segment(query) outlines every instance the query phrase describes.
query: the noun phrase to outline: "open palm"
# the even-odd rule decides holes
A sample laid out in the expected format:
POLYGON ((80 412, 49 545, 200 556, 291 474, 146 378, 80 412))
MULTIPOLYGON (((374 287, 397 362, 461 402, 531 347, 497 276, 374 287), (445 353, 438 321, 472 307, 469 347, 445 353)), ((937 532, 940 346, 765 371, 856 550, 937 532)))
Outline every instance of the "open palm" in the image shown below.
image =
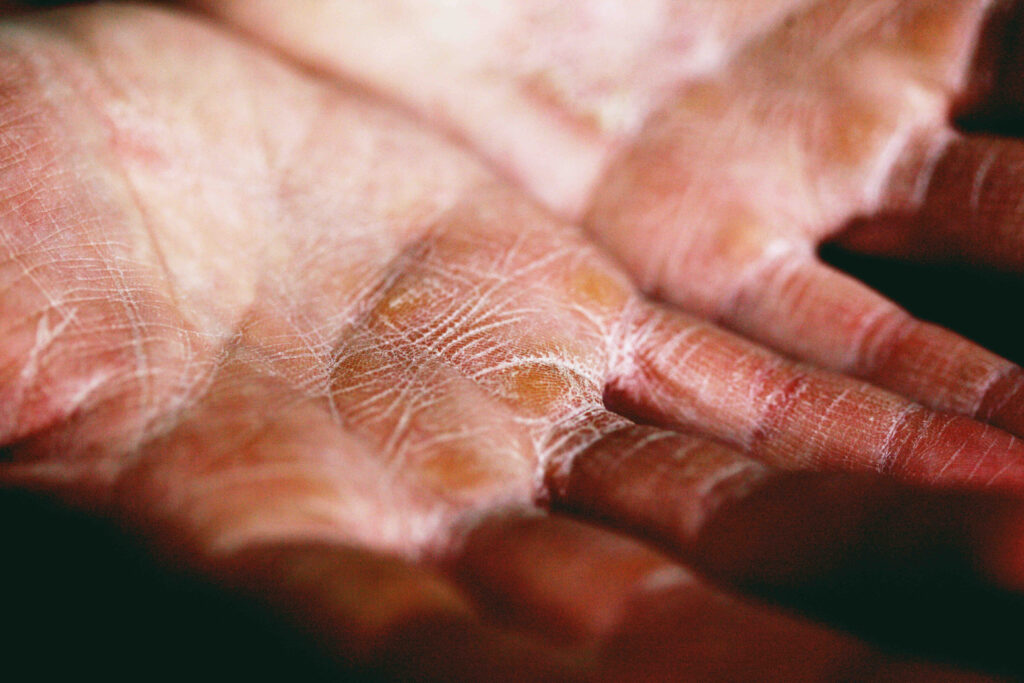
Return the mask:
MULTIPOLYGON (((929 666, 900 662, 818 625, 728 594, 692 573, 741 587, 823 585, 857 574, 914 572, 912 558, 939 556, 969 565, 969 579, 1011 593, 1024 587, 1024 565, 1017 553, 1022 507, 1010 497, 1024 486, 1015 368, 938 330, 880 314, 865 330, 910 329, 930 351, 900 357, 903 332, 885 338, 885 370, 876 377, 825 342, 850 327, 815 313, 825 289, 801 288, 785 319, 822 369, 800 365, 701 320, 649 301, 578 231, 519 196, 465 152, 341 80, 303 73, 263 49, 195 19, 166 11, 113 6, 12 19, 0 31, 0 431, 3 482, 45 491, 116 517, 159 549, 222 583, 255 594, 306 627, 341 661, 427 678, 651 679, 751 675, 770 661, 780 679, 940 674, 929 666), (882 471, 911 483, 957 487, 958 492, 927 492, 858 474, 805 474, 807 470, 882 471), (927 394, 933 406, 985 418, 939 413, 913 402, 927 394), (901 395, 827 369, 869 376, 901 395), (963 362, 929 356, 953 344, 963 362)), ((742 212, 721 177, 705 193, 685 186, 666 207, 703 198, 707 240, 724 248, 658 282, 657 290, 700 313, 710 313, 689 291, 720 293, 719 256, 758 254, 767 205, 750 192, 742 212)), ((665 236, 652 203, 668 194, 663 178, 644 178, 623 196, 629 174, 667 167, 643 162, 641 145, 608 178, 588 221, 612 246, 617 240, 652 259, 702 253, 665 236)), ((687 158, 686 144, 709 145, 709 133, 669 136, 664 160, 687 158)), ((857 156, 874 148, 859 141, 850 147, 850 178, 860 178, 857 156)), ((751 295, 735 294, 729 311, 759 311, 751 295)), ((746 277, 769 292, 774 281, 766 268, 746 277)), ((810 219, 800 228, 810 243, 826 234, 810 219)), ((690 120, 690 106, 677 105, 663 121, 690 120)))
POLYGON ((322 70, 358 81, 403 103, 456 134, 553 210, 585 224, 645 290, 788 355, 869 381, 937 409, 974 416, 1021 435, 1021 374, 1014 366, 955 335, 915 320, 872 290, 818 261, 815 251, 822 242, 840 237, 853 248, 891 256, 961 262, 1018 273, 1024 265, 1019 201, 1023 147, 1017 139, 957 132, 954 119, 978 130, 1018 129, 1024 110, 1019 31, 1022 5, 1011 1, 764 0, 610 1, 571 6, 546 0, 489 3, 313 2, 297 7, 277 0, 195 2, 322 70))

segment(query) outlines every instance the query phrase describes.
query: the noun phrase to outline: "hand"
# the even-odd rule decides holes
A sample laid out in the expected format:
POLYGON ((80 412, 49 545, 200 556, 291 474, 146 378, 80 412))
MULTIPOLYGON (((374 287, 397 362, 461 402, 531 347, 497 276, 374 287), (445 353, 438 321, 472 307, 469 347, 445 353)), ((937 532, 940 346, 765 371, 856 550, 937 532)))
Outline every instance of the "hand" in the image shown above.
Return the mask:
POLYGON ((852 577, 919 577, 966 563, 961 580, 1010 596, 1024 584, 1019 552, 1021 503, 993 492, 1020 490, 1024 446, 1007 434, 970 419, 941 415, 863 383, 792 364, 716 328, 645 300, 579 233, 520 198, 462 152, 359 92, 305 74, 219 29, 170 12, 113 5, 10 21, 0 32, 0 238, 0 443, 5 444, 0 478, 115 516, 169 557, 238 590, 248 590, 311 630, 338 659, 395 674, 449 679, 740 677, 774 666, 779 678, 934 677, 944 672, 876 651, 853 639, 697 579, 683 562, 719 581, 784 593, 845 584, 852 577), (603 406, 609 392, 640 413, 663 414, 794 469, 827 464, 862 471, 884 466, 905 479, 986 489, 982 492, 924 492, 869 477, 786 473, 703 437, 637 424, 603 406), (851 440, 841 410, 873 427, 851 440), (822 424, 816 407, 830 395, 836 421, 822 424), (911 562, 936 557, 924 573, 911 562), (539 512, 536 497, 560 512, 539 512))
MULTIPOLYGON (((584 223, 648 292, 782 353, 833 371, 859 377, 938 410, 971 416, 1019 435, 1024 434, 1023 380, 1019 368, 946 330, 920 322, 864 285, 822 263, 814 252, 823 241, 841 239, 849 248, 920 260, 950 260, 1020 273, 1024 265, 1019 199, 1024 148, 1018 140, 954 130, 954 119, 976 130, 1005 130, 1024 115, 1019 32, 1021 3, 983 0, 950 3, 943 0, 806 2, 802 0, 710 0, 589 3, 585 9, 543 0, 505 3, 323 2, 301 8, 277 0, 209 2, 195 2, 322 70, 366 83, 449 128, 552 208, 584 223)), ((853 421, 844 403, 831 393, 814 402, 847 430, 853 421)), ((684 363, 691 390, 702 391, 703 376, 684 363)), ((687 428, 708 429, 698 416, 681 420, 687 428)), ((658 421, 679 425, 679 416, 657 413, 658 421)), ((737 382, 758 385, 757 377, 742 373, 737 382)))

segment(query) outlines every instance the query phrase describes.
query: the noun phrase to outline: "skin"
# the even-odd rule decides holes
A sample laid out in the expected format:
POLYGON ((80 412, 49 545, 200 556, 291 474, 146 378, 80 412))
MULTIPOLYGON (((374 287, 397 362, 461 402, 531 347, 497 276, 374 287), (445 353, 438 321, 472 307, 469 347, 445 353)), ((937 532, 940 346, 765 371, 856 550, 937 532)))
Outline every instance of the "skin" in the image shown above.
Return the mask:
POLYGON ((1019 200, 1021 145, 1017 140, 956 132, 955 117, 975 128, 1003 129, 1024 114, 1024 96, 1017 75, 1024 60, 1015 32, 1021 3, 991 1, 887 0, 712 0, 585 3, 581 8, 547 0, 454 3, 309 1, 299 4, 278 0, 200 2, 193 3, 322 71, 357 81, 401 103, 468 143, 505 175, 562 216, 581 223, 620 261, 643 290, 787 355, 868 381, 934 408, 979 418, 1020 435, 1024 430, 1021 408, 1022 375, 1016 367, 961 338, 915 319, 863 285, 821 263, 814 252, 822 242, 838 238, 863 251, 923 260, 952 260, 1017 273, 1024 267, 1019 200), (389 45, 388 59, 380 59, 380 45, 389 45))
MULTIPOLYGON (((769 672, 781 679, 970 678, 971 674, 877 650, 847 635, 736 592, 839 586, 852 577, 919 576, 918 558, 934 556, 963 569, 957 581, 1012 597, 1024 587, 1024 458, 1015 368, 942 331, 900 318, 921 339, 915 367, 898 368, 900 334, 879 376, 827 360, 838 352, 826 342, 844 322, 800 317, 802 302, 824 292, 809 284, 773 310, 821 354, 804 365, 647 295, 569 219, 579 216, 628 267, 635 266, 616 239, 651 254, 681 254, 674 277, 716 290, 714 258, 705 259, 653 227, 654 205, 702 195, 670 172, 688 144, 710 146, 707 134, 669 139, 655 164, 644 161, 664 121, 689 116, 685 87, 644 125, 648 107, 696 73, 736 73, 710 58, 646 83, 613 135, 582 156, 556 145, 567 185, 601 184, 592 207, 552 179, 547 210, 477 158, 495 151, 467 149, 373 93, 396 84, 339 78, 344 61, 325 53, 315 74, 231 30, 174 10, 103 6, 8 18, 0 32, 0 479, 118 519, 168 559, 267 604, 315 638, 339 661, 396 676, 436 679, 636 680, 738 678, 769 672), (958 355, 929 360, 953 343, 958 355)), ((736 201, 748 204, 738 245, 710 237, 726 256, 756 253, 770 214, 788 200, 729 192, 726 156, 735 153, 723 139, 694 234, 715 235, 736 201)), ((724 41, 765 46, 785 11, 750 2, 716 16, 724 41)), ((497 145, 536 140, 505 176, 529 175, 530 154, 541 155, 546 118, 520 128, 516 106, 481 94, 478 105, 509 111, 508 124, 496 119, 497 145)), ((821 182, 854 187, 877 152, 869 130, 836 168, 822 162, 821 182)), ((551 141, 583 125, 542 97, 534 105, 552 116, 551 141)), ((223 4, 250 22, 272 3, 223 4)), ((280 28, 310 30, 309 46, 331 44, 287 12, 280 28)), ((652 288, 705 316, 665 282, 652 288)), ((574 101, 600 102, 603 96, 583 87, 574 101)), ((264 34, 288 48, 299 34, 264 34)), ((805 245, 825 235, 800 226, 805 245)), ((372 40, 375 17, 361 16, 372 40)))

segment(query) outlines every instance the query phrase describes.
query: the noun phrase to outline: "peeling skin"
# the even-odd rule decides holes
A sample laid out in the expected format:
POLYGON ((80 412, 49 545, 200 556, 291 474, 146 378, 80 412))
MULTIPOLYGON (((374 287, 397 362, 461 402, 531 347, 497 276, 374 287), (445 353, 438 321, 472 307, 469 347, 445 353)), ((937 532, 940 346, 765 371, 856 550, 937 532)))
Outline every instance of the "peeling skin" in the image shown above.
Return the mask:
POLYGON ((647 292, 720 323, 787 355, 839 372, 849 372, 936 409, 973 415, 993 377, 1008 372, 1012 366, 950 334, 929 333, 931 349, 959 361, 919 368, 915 355, 898 346, 884 349, 884 370, 862 357, 861 339, 874 320, 896 316, 892 304, 821 265, 813 255, 820 242, 834 238, 857 218, 875 226, 874 250, 902 257, 958 260, 1017 272, 1021 270, 1018 188, 1017 142, 965 139, 952 128, 948 115, 982 90, 1000 102, 998 76, 998 44, 986 44, 1008 18, 1010 3, 860 0, 745 0, 625 3, 612 0, 571 8, 549 1, 444 4, 317 2, 298 13, 273 0, 207 3, 193 3, 339 78, 363 82, 450 130, 507 176, 561 215, 581 220, 647 292), (379 60, 370 45, 388 44, 390 59, 379 60), (934 169, 907 185, 906 171, 934 169), (978 375, 973 368, 999 365, 993 374, 978 375), (983 146, 998 150, 976 155, 969 150, 983 146), (951 389, 964 376, 980 377, 951 389), (989 176, 983 187, 967 180, 989 176), (795 280, 800 291, 785 292, 795 280))
MULTIPOLYGON (((164 555, 306 621, 338 657, 404 674, 428 658, 440 680, 493 680, 496 670, 518 680, 662 678, 683 660, 693 673, 757 671, 763 642, 784 649, 793 677, 832 680, 867 662, 883 677, 905 666, 846 635, 706 585, 691 570, 731 580, 760 565, 813 575, 865 556, 889 572, 909 565, 898 540, 862 541, 892 519, 928 547, 978 561, 980 577, 998 560, 999 590, 1014 586, 1013 539, 992 531, 1017 528, 1024 475, 1020 370, 942 331, 912 320, 883 300, 825 288, 811 249, 840 213, 857 209, 894 136, 919 132, 934 114, 928 96, 869 115, 833 148, 834 119, 799 125, 826 85, 784 88, 801 67, 801 36, 827 32, 826 56, 849 55, 881 29, 876 10, 843 14, 857 3, 645 3, 623 22, 617 3, 594 4, 582 43, 560 33, 577 18, 548 4, 473 5, 474 20, 430 25, 452 32, 426 56, 447 69, 491 38, 464 28, 535 26, 552 41, 509 67, 500 40, 482 54, 497 61, 459 67, 495 88, 464 121, 493 108, 526 114, 508 129, 496 125, 495 148, 537 140, 510 161, 488 152, 492 170, 469 150, 349 82, 303 71, 227 29, 169 10, 110 4, 4 22, 0 37, 0 483, 42 491, 120 520, 164 555), (771 344, 817 361, 802 363, 641 294, 614 258, 651 276, 650 287, 756 337, 787 313, 771 344), (795 52, 774 82, 783 105, 735 98, 775 45, 795 52), (593 181, 616 154, 588 213, 592 231, 623 247, 613 259, 551 210, 578 217, 593 181), (550 192, 548 208, 535 205, 499 176, 523 179, 535 161, 565 154, 566 165, 534 178, 550 192), (616 26, 634 43, 614 45, 624 71, 604 77, 594 55, 614 43, 616 26), (543 104, 522 90, 524 76, 549 78, 543 104), (753 130, 753 114, 769 114, 780 129, 753 130), (737 530, 750 526, 749 542, 729 544, 737 530), (570 644, 549 637, 563 625, 571 631, 570 644), (831 345, 835 329, 856 343, 831 345), (906 487, 960 488, 956 495, 906 487), (691 27, 706 12, 707 35, 691 27), (571 110, 553 124, 548 108, 571 110), (766 314, 759 292, 778 303, 766 314)), ((410 6, 320 4, 322 11, 356 12, 372 41, 410 6)), ((956 32, 976 16, 967 11, 948 24, 928 15, 937 39, 914 42, 928 59, 961 51, 956 32)), ((397 48, 392 72, 365 75, 362 84, 402 85, 415 42, 397 48)), ((424 78, 412 104, 457 110, 424 78)), ((983 206, 999 175, 989 168, 976 191, 983 206)), ((273 3, 226 4, 255 18, 273 3)))

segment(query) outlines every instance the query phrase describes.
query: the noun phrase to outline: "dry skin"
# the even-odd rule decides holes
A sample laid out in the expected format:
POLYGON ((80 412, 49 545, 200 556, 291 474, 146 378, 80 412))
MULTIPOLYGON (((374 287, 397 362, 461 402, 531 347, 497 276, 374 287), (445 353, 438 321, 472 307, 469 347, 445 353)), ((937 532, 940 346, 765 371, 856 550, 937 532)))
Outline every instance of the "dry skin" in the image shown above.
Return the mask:
POLYGON ((955 133, 950 111, 1013 108, 994 67, 1003 6, 985 2, 611 2, 379 3, 262 1, 207 3, 250 37, 175 11, 106 5, 9 20, 0 30, 0 327, 0 479, 114 515, 168 554, 307 623, 341 660, 436 678, 704 679, 771 673, 784 680, 948 675, 875 652, 851 637, 723 591, 692 572, 727 582, 797 584, 857 563, 899 564, 899 555, 938 547, 970 560, 980 579, 1008 592, 1024 588, 1019 494, 1024 478, 1024 376, 1020 369, 948 331, 917 321, 866 287, 818 262, 814 249, 857 218, 872 219, 845 239, 866 250, 973 262, 1020 273, 1020 142, 955 133))

